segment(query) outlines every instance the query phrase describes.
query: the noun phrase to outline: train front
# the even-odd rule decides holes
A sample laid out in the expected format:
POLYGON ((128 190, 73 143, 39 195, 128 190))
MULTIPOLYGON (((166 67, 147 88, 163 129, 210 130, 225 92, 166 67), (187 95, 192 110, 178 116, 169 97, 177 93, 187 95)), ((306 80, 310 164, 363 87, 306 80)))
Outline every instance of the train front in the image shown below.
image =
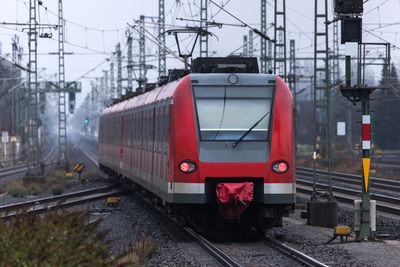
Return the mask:
MULTIPOLYGON (((182 130, 176 130, 175 157, 178 168, 175 173, 181 184, 186 183, 185 188, 196 189, 191 196, 194 202, 206 203, 209 208, 208 212, 214 210, 219 217, 230 220, 239 220, 254 225, 262 225, 275 226, 281 223, 282 216, 287 215, 295 201, 295 172, 292 112, 292 95, 286 85, 277 75, 249 73, 191 73, 190 78, 190 92, 192 103, 185 103, 186 109, 177 107, 175 124, 184 122, 194 117, 194 130, 191 123, 186 123, 182 130), (193 104, 193 113, 188 111, 193 104)), ((208 214, 208 218, 216 217, 208 214)))

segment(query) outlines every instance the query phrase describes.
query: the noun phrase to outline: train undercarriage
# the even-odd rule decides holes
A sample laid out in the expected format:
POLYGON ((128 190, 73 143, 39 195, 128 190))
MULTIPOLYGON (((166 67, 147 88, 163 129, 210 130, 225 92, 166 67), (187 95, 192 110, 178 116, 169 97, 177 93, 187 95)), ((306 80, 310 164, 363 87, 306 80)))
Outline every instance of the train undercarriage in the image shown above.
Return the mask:
MULTIPOLYGON (((104 166, 99 166, 103 171, 115 178, 126 187, 132 190, 141 197, 151 202, 155 205, 164 210, 165 213, 175 218, 179 224, 190 226, 198 232, 205 233, 209 231, 218 231, 218 229, 223 229, 228 225, 238 225, 246 227, 254 227, 257 231, 262 232, 270 228, 282 226, 282 218, 289 215, 293 207, 287 204, 268 204, 260 203, 260 196, 254 193, 254 202, 248 203, 247 207, 238 216, 231 218, 227 218, 221 211, 221 203, 218 203, 216 191, 210 189, 215 187, 217 183, 206 183, 206 203, 202 204, 191 204, 169 203, 164 202, 160 197, 135 182, 131 179, 117 173, 111 169, 104 166)), ((236 203, 229 208, 241 208, 242 203, 236 203)), ((221 180, 227 181, 225 178, 221 180)), ((230 202, 225 205, 230 205, 230 202)))

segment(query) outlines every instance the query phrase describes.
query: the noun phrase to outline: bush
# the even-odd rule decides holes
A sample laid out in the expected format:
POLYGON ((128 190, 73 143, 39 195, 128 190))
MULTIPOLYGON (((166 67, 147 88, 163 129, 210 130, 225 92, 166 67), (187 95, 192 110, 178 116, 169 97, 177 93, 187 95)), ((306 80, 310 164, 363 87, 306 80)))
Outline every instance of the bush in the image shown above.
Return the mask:
POLYGON ((60 184, 55 184, 57 185, 53 185, 51 189, 52 194, 55 195, 61 195, 63 192, 65 188, 65 186, 60 184))
POLYGON ((24 184, 19 181, 13 181, 7 188, 7 193, 13 197, 17 197, 22 198, 27 196, 29 191, 24 184))
POLYGON ((23 213, 19 214, 10 220, 0 220, 0 261, 2 266, 106 266, 110 265, 110 258, 109 253, 110 241, 105 241, 106 232, 98 232, 97 227, 100 221, 88 225, 89 215, 87 212, 75 211, 68 211, 55 209, 42 217, 40 215, 23 213))
POLYGON ((30 195, 37 196, 42 192, 42 190, 38 185, 32 184, 31 184, 28 190, 28 194, 30 195))

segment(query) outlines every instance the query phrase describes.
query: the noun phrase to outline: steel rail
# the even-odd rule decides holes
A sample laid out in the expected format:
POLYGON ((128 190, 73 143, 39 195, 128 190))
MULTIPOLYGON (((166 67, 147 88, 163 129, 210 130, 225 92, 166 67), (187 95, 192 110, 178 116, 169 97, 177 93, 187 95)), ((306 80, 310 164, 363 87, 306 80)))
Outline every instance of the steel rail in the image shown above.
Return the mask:
MULTIPOLYGON (((376 207, 377 210, 385 212, 396 215, 400 215, 400 198, 398 198, 376 194, 371 193, 371 199, 381 202, 377 202, 376 207), (397 204, 399 207, 392 206, 397 204)), ((344 195, 335 195, 336 199, 344 203, 353 204, 355 199, 358 199, 361 192, 358 190, 350 189, 336 186, 332 186, 332 190, 335 192, 343 194, 344 195)), ((304 187, 297 187, 296 190, 303 193, 308 194, 312 194, 312 181, 304 180, 296 178, 296 183, 304 187)), ((317 188, 326 189, 329 185, 317 183, 317 188)))
MULTIPOLYGON (((0 169, 0 178, 5 178, 10 176, 11 175, 15 175, 21 173, 22 173, 28 170, 28 168, 27 164, 23 164, 19 165, 3 168, 0 169)), ((52 157, 55 151, 55 150, 54 146, 50 151, 45 158, 45 162, 48 162, 52 157)))
POLYGON ((73 192, 60 195, 41 198, 36 199, 27 201, 10 204, 0 206, 0 212, 4 212, 10 210, 20 209, 39 204, 44 204, 56 201, 58 201, 74 197, 77 197, 90 194, 97 192, 101 192, 108 191, 115 188, 117 186, 113 185, 111 186, 104 186, 73 192))
MULTIPOLYGON (((384 179, 381 178, 371 177, 370 180, 371 185, 376 189, 380 189, 393 191, 400 192, 400 181, 384 179)), ((346 183, 361 186, 361 175, 357 175, 353 174, 337 172, 332 172, 332 180, 334 181, 346 183)), ((296 174, 300 175, 311 176, 313 171, 312 168, 296 167, 296 174)), ((317 174, 327 175, 327 171, 323 170, 317 170, 317 174)))
POLYGON ((149 200, 144 198, 140 195, 134 193, 135 201, 143 203, 146 205, 156 213, 164 224, 175 232, 183 235, 190 240, 195 242, 201 247, 209 254, 213 257, 224 266, 231 267, 238 267, 242 266, 229 256, 210 242, 192 230, 191 228, 182 226, 171 217, 167 215, 159 208, 153 205, 149 200))
POLYGON ((184 227, 182 228, 184 232, 184 233, 198 244, 216 259, 223 265, 226 266, 234 267, 238 267, 242 266, 224 252, 218 248, 206 239, 198 234, 190 228, 188 227, 184 227))
POLYGON ((270 236, 266 235, 264 240, 262 240, 263 243, 290 258, 303 265, 310 266, 326 267, 329 266, 297 250, 278 240, 270 236))
POLYGON ((8 218, 14 216, 23 209, 26 209, 27 212, 36 212, 38 213, 43 212, 58 206, 62 208, 78 205, 92 201, 106 198, 110 196, 120 195, 125 193, 128 191, 125 189, 118 188, 114 186, 105 186, 71 193, 28 201, 13 204, 5 205, 0 207, 0 217, 4 218, 8 218))

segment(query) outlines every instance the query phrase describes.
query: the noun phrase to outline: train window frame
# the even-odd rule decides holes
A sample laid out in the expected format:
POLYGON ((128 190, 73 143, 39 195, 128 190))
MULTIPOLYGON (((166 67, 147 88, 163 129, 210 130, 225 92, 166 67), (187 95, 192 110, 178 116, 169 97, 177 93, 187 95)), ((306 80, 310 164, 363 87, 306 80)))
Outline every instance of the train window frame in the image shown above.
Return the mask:
POLYGON ((272 122, 274 114, 273 112, 274 108, 275 100, 275 87, 268 85, 242 85, 242 87, 259 88, 271 89, 271 97, 237 97, 233 96, 227 97, 227 87, 235 87, 231 85, 216 85, 214 86, 206 85, 207 86, 199 85, 192 86, 193 102, 195 112, 196 122, 196 130, 198 134, 199 141, 204 142, 233 142, 238 140, 236 139, 207 139, 202 137, 199 114, 198 109, 197 100, 219 100, 223 99, 238 100, 249 99, 247 100, 258 99, 264 99, 270 101, 269 105, 268 120, 267 130, 264 139, 258 139, 252 140, 246 139, 242 141, 249 142, 266 142, 270 141, 273 124, 272 122), (224 98, 214 96, 208 97, 201 96, 199 97, 196 96, 196 88, 200 88, 203 87, 224 87, 224 98))

